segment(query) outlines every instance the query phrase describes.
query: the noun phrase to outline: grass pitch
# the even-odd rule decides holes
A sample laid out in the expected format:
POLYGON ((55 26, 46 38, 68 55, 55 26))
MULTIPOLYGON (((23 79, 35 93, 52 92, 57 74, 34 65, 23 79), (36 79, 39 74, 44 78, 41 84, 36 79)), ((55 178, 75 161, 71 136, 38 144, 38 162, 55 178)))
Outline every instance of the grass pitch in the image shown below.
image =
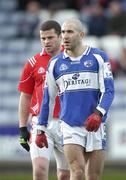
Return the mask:
MULTIPOLYGON (((16 173, 0 173, 0 180, 32 180, 32 173, 23 173, 17 172, 19 173, 14 172, 16 173)), ((113 170, 109 171, 111 170, 105 170, 103 176, 102 180, 126 180, 126 171, 113 170)), ((56 176, 54 174, 49 176, 49 180, 57 180, 56 176)))

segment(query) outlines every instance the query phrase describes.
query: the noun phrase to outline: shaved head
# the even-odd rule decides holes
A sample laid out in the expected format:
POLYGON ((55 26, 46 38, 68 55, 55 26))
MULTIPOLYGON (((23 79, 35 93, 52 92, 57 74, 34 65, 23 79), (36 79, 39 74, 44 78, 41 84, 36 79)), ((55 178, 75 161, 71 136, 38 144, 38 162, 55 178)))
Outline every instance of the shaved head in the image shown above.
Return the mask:
POLYGON ((84 35, 85 34, 84 31, 82 23, 77 19, 73 18, 67 20, 63 23, 62 28, 62 41, 65 49, 70 56, 75 57, 79 56, 84 50, 85 48, 83 41, 84 35))
POLYGON ((73 18, 67 20, 63 23, 62 27, 68 25, 68 24, 72 26, 73 28, 79 32, 83 32, 84 30, 83 26, 80 20, 73 18))

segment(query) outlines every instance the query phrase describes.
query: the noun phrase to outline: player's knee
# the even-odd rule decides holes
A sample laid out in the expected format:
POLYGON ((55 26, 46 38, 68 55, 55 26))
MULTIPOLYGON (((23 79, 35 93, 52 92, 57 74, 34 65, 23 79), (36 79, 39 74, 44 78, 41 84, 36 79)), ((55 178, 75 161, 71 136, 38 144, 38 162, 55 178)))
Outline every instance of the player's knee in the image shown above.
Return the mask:
POLYGON ((44 165, 38 165, 40 166, 35 166, 33 169, 33 176, 35 180, 38 180, 43 178, 47 176, 48 174, 46 166, 45 168, 44 165))
POLYGON ((82 179, 83 176, 84 178, 84 173, 83 169, 79 168, 81 169, 76 169, 73 173, 72 171, 72 176, 77 179, 82 179))
POLYGON ((69 180, 70 178, 70 172, 67 170, 58 170, 57 174, 58 180, 69 180))
POLYGON ((48 172, 49 164, 48 160, 47 160, 43 158, 39 158, 41 157, 33 159, 32 163, 33 169, 33 174, 34 180, 39 180, 44 179, 44 180, 48 179, 48 172))
POLYGON ((78 162, 74 161, 76 162, 71 163, 70 169, 71 167, 72 176, 74 176, 74 178, 78 179, 82 179, 80 178, 84 177, 84 173, 85 169, 84 171, 84 166, 78 162))

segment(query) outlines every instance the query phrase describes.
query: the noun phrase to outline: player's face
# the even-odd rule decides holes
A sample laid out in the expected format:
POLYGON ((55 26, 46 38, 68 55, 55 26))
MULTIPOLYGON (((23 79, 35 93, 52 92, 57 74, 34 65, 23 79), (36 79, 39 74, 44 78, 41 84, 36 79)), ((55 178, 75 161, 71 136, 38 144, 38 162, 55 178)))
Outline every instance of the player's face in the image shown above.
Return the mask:
POLYGON ((50 29, 52 30, 42 31, 40 29, 40 38, 42 45, 43 49, 44 48, 47 53, 52 54, 60 48, 61 41, 61 37, 58 35, 56 33, 54 29, 50 29))
POLYGON ((64 23, 62 27, 62 39, 64 47, 66 50, 74 51, 78 45, 80 41, 81 38, 80 33, 77 29, 74 24, 70 23, 68 24, 69 23, 64 23))

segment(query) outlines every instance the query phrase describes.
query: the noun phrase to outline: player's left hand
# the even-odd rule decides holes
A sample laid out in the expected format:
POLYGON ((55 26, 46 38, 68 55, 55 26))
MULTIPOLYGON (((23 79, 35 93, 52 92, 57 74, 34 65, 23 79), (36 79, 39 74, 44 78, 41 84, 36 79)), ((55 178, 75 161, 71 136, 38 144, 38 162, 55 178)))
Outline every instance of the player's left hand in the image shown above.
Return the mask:
POLYGON ((27 127, 21 127, 19 128, 20 132, 20 135, 19 142, 23 148, 27 151, 31 150, 30 149, 28 142, 30 137, 30 133, 29 132, 27 129, 27 127))
POLYGON ((101 116, 95 112, 94 113, 90 115, 87 119, 85 123, 85 127, 87 130, 88 131, 92 132, 92 131, 96 132, 98 129, 102 121, 102 116, 101 116))

